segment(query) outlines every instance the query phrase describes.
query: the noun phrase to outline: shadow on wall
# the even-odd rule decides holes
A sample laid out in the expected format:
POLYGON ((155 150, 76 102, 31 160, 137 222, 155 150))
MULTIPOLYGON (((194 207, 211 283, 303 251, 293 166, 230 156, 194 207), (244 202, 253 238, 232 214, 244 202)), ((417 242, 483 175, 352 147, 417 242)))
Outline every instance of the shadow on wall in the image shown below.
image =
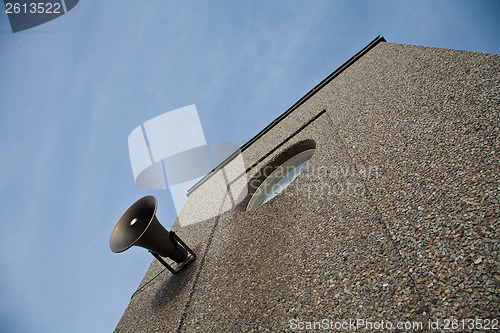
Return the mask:
MULTIPOLYGON (((175 302, 180 294, 181 294, 189 283, 195 276, 200 261, 198 260, 193 262, 188 266, 186 268, 175 274, 171 274, 166 270, 158 276, 160 277, 164 277, 164 281, 157 289, 157 291, 151 301, 152 308, 157 311, 163 311, 167 308, 173 308, 171 309, 179 308, 179 305, 175 302)), ((196 247, 192 249, 197 253, 201 252, 200 247, 196 247)))

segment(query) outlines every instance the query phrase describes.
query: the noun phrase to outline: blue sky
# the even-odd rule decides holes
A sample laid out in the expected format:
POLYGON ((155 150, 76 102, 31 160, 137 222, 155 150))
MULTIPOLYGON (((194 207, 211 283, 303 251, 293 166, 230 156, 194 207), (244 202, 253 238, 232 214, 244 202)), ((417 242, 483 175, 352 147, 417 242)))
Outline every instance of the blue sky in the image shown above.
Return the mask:
POLYGON ((117 220, 129 205, 144 195, 154 194, 159 200, 158 218, 169 229, 175 218, 175 210, 168 191, 144 190, 135 185, 129 160, 127 138, 131 131, 142 123, 165 112, 195 103, 208 141, 228 141, 242 145, 380 33, 390 42, 482 52, 500 53, 500 1, 494 1, 243 1, 88 1, 82 1, 69 13, 36 28, 12 34, 6 14, 0 14, 0 188, 2 216, 0 239, 0 332, 108 332, 114 329, 153 258, 144 250, 136 247, 118 256, 109 250, 109 237, 117 220))

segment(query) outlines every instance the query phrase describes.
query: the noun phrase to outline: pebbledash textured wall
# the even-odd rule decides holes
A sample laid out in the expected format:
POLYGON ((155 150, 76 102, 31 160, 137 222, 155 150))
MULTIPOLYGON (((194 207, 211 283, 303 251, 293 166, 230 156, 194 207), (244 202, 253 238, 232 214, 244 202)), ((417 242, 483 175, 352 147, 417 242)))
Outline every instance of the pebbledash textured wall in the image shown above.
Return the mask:
MULTIPOLYGON (((323 328, 352 319, 375 323, 422 322, 424 331, 439 319, 442 326, 446 319, 500 319, 499 222, 499 116, 500 56, 496 55, 378 42, 369 51, 317 91, 242 152, 247 167, 261 161, 246 172, 249 183, 258 186, 264 167, 277 165, 296 152, 315 147, 315 153, 307 166, 295 181, 273 200, 250 212, 244 211, 255 186, 241 204, 217 217, 185 227, 175 224, 173 228, 198 254, 197 260, 177 275, 171 275, 155 259, 116 328, 116 332, 191 331, 238 332, 289 331, 321 322, 323 328)), ((209 192, 210 179, 191 194, 209 192)))

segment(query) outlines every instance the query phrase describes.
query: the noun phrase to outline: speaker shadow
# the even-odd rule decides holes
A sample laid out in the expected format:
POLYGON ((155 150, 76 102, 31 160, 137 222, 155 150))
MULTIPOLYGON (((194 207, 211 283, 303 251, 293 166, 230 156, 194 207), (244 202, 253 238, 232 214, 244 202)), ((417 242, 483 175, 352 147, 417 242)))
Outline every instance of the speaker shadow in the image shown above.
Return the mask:
MULTIPOLYGON (((157 291, 152 300, 152 308, 155 310, 162 310, 166 307, 176 306, 177 303, 188 297, 190 288, 186 287, 196 274, 197 269, 201 258, 198 255, 197 259, 187 265, 179 272, 175 274, 171 274, 168 270, 163 271, 166 276, 162 284, 158 287, 157 291), (179 297, 183 292, 185 293, 185 297, 179 297)), ((200 247, 193 248, 196 254, 200 252, 200 247)))

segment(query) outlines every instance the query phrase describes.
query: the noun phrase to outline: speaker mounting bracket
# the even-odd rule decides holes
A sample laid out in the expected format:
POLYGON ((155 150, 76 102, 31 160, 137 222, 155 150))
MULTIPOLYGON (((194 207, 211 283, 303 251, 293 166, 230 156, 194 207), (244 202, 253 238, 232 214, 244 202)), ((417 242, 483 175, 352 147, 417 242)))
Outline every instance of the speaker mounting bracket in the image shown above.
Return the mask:
POLYGON ((190 248, 176 235, 174 231, 170 231, 169 234, 169 238, 176 240, 188 253, 188 255, 185 261, 179 264, 178 265, 175 269, 168 264, 161 256, 151 251, 147 251, 150 253, 163 265, 173 274, 175 274, 191 262, 195 260, 196 259, 196 255, 194 251, 190 248))

